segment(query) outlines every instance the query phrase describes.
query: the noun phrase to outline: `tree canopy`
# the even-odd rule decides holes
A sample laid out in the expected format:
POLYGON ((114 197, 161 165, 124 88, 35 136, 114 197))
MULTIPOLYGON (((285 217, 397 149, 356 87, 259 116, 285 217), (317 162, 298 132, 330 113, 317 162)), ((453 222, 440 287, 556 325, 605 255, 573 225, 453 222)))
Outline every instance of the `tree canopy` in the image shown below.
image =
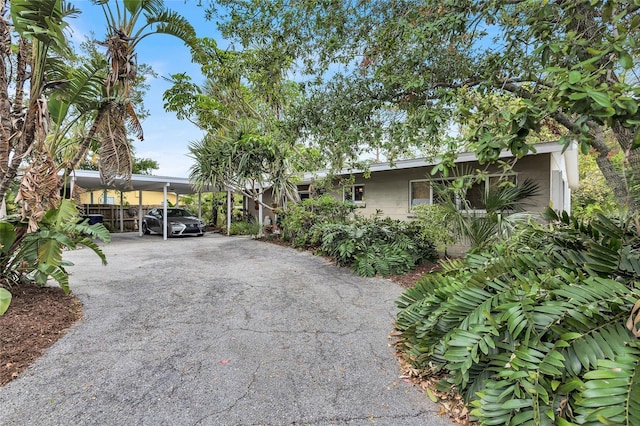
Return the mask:
POLYGON ((540 1, 522 0, 442 0, 302 1, 220 0, 209 5, 208 12, 220 22, 224 35, 246 47, 260 45, 291 59, 288 72, 298 72, 306 90, 304 104, 290 114, 298 137, 304 137, 309 144, 319 146, 334 162, 357 157, 370 148, 382 149, 392 160, 413 149, 440 153, 447 150, 442 168, 448 167, 459 149, 472 150, 483 163, 495 161, 504 148, 519 157, 535 150, 532 136, 544 128, 554 130, 555 137, 566 146, 577 140, 584 152, 595 148, 598 164, 619 202, 637 208, 631 190, 640 170, 640 131, 638 60, 640 50, 638 1, 605 0, 540 1), (625 155, 625 171, 618 171, 611 162, 604 135, 611 133, 625 155))
MULTIPOLYGON (((257 47, 241 51, 219 49, 213 39, 201 39, 193 48, 194 60, 201 64, 202 72, 208 78, 203 86, 195 85, 189 76, 182 74, 172 76, 175 85, 164 94, 165 108, 176 113, 178 117, 191 121, 207 132, 205 137, 190 144, 190 153, 195 162, 191 169, 190 179, 197 188, 216 188, 220 190, 233 190, 257 201, 266 184, 272 188, 275 200, 285 197, 289 199, 297 199, 293 177, 316 157, 295 138, 288 137, 283 118, 297 98, 299 92, 298 85, 286 79, 285 72, 290 65, 290 60, 283 56, 270 56, 275 52, 257 47)), ((272 205, 262 204, 270 209, 272 205)))

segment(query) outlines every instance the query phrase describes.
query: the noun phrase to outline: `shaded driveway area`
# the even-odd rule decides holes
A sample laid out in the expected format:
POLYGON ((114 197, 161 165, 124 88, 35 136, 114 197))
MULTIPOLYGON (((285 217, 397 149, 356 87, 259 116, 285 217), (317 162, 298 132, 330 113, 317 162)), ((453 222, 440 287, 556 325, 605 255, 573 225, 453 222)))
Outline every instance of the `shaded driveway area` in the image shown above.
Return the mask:
POLYGON ((393 303, 403 289, 388 280, 361 278, 309 253, 245 238, 208 234, 203 237, 164 240, 160 237, 121 233, 103 248, 110 264, 102 266, 98 257, 86 248, 64 254, 75 266, 69 267, 71 288, 84 304, 84 318, 18 379, 0 388, 0 425, 9 425, 401 425, 450 425, 454 423, 437 415, 440 409, 416 388, 402 381, 388 337, 396 311, 393 303))

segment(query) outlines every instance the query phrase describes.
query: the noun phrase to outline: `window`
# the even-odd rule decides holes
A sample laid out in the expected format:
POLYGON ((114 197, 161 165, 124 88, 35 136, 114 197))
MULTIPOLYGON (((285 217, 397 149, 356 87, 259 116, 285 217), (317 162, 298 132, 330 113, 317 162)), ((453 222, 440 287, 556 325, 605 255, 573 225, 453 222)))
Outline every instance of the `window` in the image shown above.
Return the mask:
POLYGON ((410 212, 416 206, 422 204, 430 204, 432 196, 431 195, 431 183, 427 180, 415 180, 413 181, 409 181, 409 196, 410 212))
POLYGON ((361 185, 356 185, 348 186, 344 187, 344 191, 343 196, 344 201, 353 201, 356 203, 361 203, 365 201, 365 190, 364 185, 360 184, 361 185))
POLYGON ((489 176, 480 181, 473 183, 471 187, 467 189, 466 196, 465 198, 470 209, 473 210, 485 210, 486 207, 484 202, 485 198, 489 193, 497 190, 500 186, 506 182, 510 182, 515 185, 517 183, 516 179, 516 175, 510 175, 506 176, 502 175, 496 175, 492 176, 489 176))
MULTIPOLYGON (((475 211, 481 211, 485 210, 485 206, 484 201, 489 192, 497 189, 499 185, 507 181, 513 184, 517 184, 516 175, 493 175, 472 183, 470 187, 466 188, 466 191, 456 191, 455 198, 455 202, 458 209, 461 210, 468 208, 475 211)), ((432 204, 437 204, 442 203, 442 195, 434 188, 431 194, 430 200, 432 204)), ((422 204, 416 202, 417 197, 413 196, 415 192, 413 188, 421 181, 411 181, 411 185, 412 196, 411 200, 412 205, 422 204)), ((437 182, 438 185, 448 188, 452 186, 453 179, 437 182)))
POLYGON ((300 200, 309 199, 310 197, 310 185, 298 185, 298 195, 299 193, 300 200))

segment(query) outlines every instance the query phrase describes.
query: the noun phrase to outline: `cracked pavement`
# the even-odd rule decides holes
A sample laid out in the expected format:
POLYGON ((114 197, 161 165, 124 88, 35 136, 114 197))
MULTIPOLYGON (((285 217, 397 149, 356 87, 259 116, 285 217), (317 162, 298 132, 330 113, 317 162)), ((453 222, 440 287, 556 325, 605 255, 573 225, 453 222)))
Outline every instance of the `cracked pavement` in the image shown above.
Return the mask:
POLYGON ((16 380, 0 388, 0 425, 373 425, 453 425, 421 391, 400 379, 399 368, 388 339, 396 310, 394 302, 403 289, 388 280, 362 278, 309 253, 241 237, 224 237, 216 234, 163 241, 161 237, 114 234, 112 243, 103 246, 109 263, 105 268, 94 253, 87 248, 63 254, 76 265, 69 267, 71 288, 84 304, 84 318, 16 380))

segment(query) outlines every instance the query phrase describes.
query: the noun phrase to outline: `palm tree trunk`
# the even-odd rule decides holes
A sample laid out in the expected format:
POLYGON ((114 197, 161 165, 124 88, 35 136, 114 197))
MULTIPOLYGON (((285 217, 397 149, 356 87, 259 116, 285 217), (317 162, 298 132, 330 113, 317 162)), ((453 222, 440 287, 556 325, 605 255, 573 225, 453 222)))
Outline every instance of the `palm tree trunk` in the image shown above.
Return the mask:
MULTIPOLYGON (((67 163, 64 175, 66 181, 66 177, 70 175, 78 164, 83 160, 90 145, 92 139, 93 139, 102 120, 105 116, 109 107, 107 102, 100 107, 94 120, 91 127, 80 144, 77 152, 73 159, 67 163)), ((71 197, 74 194, 70 194, 71 197)))

